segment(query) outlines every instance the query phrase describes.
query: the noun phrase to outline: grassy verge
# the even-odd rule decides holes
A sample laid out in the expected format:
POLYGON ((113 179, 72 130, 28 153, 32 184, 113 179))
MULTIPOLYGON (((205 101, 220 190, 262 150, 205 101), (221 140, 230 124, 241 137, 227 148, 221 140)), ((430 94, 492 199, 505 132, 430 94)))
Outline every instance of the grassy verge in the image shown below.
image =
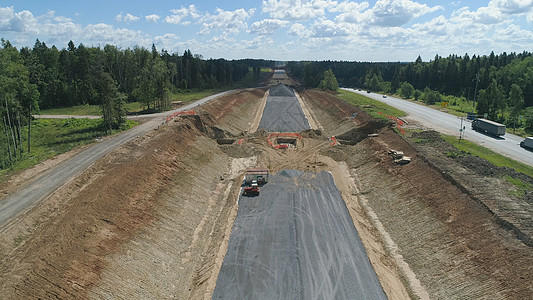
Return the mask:
MULTIPOLYGON (((44 109, 40 111, 40 115, 80 115, 82 116, 97 115, 97 116, 102 114, 102 108, 98 105, 81 105, 77 106, 62 108, 58 108, 44 109)), ((143 110, 143 105, 139 102, 130 102, 123 105, 127 112, 137 112, 143 110)))
POLYGON ((348 103, 358 106, 364 110, 370 115, 375 118, 385 120, 389 119, 385 116, 378 113, 378 111, 390 116, 402 117, 406 115, 406 113, 400 110, 379 101, 348 91, 340 90, 340 94, 337 95, 339 98, 348 103))
POLYGON ((40 115, 80 115, 84 116, 93 115, 101 115, 102 111, 101 107, 97 105, 81 105, 77 106, 62 108, 58 108, 44 109, 40 111, 40 115))
MULTIPOLYGON (((170 95, 171 101, 180 101, 183 103, 187 103, 202 99, 209 96, 228 90, 235 89, 252 87, 257 83, 253 78, 253 72, 248 72, 244 78, 233 83, 232 85, 221 88, 201 90, 180 90, 176 91, 170 95)), ((101 107, 98 105, 81 105, 72 107, 60 108, 44 109, 40 111, 40 115, 79 115, 83 116, 92 115, 101 115, 101 107)), ((141 102, 129 102, 125 104, 125 108, 128 113, 133 113, 142 111, 145 108, 141 102)), ((262 69, 261 72, 264 73, 271 72, 271 69, 262 69)))
POLYGON ((533 178, 533 168, 525 164, 516 161, 494 152, 482 146, 476 144, 467 140, 463 140, 459 141, 457 137, 448 135, 441 135, 444 139, 458 149, 484 159, 490 162, 496 166, 503 167, 508 167, 514 169, 518 172, 523 173, 533 178))
MULTIPOLYGON (((171 94, 171 101, 180 101, 184 103, 187 103, 202 99, 209 96, 225 91, 233 89, 247 88, 252 87, 258 83, 253 79, 253 74, 251 71, 246 74, 246 76, 240 80, 235 82, 229 86, 222 88, 211 89, 201 90, 179 90, 171 94)), ((262 69, 261 72, 263 73, 271 71, 268 69, 262 69)))
MULTIPOLYGON (((447 113, 455 116, 462 117, 466 117, 468 112, 471 112, 473 109, 473 105, 472 101, 467 100, 463 97, 459 97, 444 95, 442 95, 443 102, 448 102, 449 106, 443 107, 440 102, 435 103, 437 104, 429 105, 422 101, 418 101, 413 99, 404 99, 404 100, 423 105, 427 106, 433 109, 447 113)), ((519 124, 516 124, 517 127, 514 130, 512 126, 507 126, 507 132, 523 137, 533 136, 533 131, 527 130, 519 124)), ((399 95, 393 95, 396 97, 401 98, 399 95)), ((508 116, 508 112, 505 112, 505 115, 508 116)))
MULTIPOLYGON (((37 119, 32 121, 31 144, 31 153, 27 153, 27 127, 23 128, 24 146, 24 150, 22 154, 19 153, 15 162, 9 167, 0 170, 0 183, 4 180, 7 174, 12 172, 29 168, 43 161, 52 157, 69 151, 77 147, 95 142, 97 139, 107 135, 101 125, 101 120, 79 119, 70 118, 72 119, 37 119)), ((131 128, 138 124, 135 121, 127 120, 125 125, 117 132, 131 128)), ((2 155, 8 155, 3 152, 2 155)))

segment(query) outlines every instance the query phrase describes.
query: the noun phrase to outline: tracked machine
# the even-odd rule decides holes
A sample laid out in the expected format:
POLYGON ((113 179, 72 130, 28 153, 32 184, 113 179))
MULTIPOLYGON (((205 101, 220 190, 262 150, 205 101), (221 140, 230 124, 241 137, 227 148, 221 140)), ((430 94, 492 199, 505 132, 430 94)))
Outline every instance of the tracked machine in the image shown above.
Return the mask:
POLYGON ((258 196, 260 193, 260 186, 262 186, 268 182, 269 173, 269 169, 250 169, 245 174, 243 194, 245 196, 258 196))

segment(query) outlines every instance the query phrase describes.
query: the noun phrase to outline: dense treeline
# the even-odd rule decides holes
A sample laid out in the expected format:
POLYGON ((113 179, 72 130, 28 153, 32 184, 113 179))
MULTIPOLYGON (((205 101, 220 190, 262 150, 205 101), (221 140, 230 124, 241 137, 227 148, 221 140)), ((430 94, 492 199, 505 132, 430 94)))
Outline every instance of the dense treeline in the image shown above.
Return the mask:
POLYGON ((248 67, 245 63, 237 61, 215 60, 204 60, 198 55, 193 55, 189 49, 181 55, 175 53, 171 54, 164 50, 160 54, 154 45, 151 50, 137 47, 123 50, 111 45, 107 45, 102 48, 98 47, 86 47, 81 43, 77 48, 71 40, 66 48, 59 50, 54 46, 50 47, 37 40, 33 48, 21 48, 20 53, 25 65, 30 73, 30 82, 37 85, 40 94, 39 103, 41 108, 62 107, 86 104, 100 104, 97 91, 99 73, 103 72, 108 73, 116 83, 119 92, 125 94, 128 101, 139 101, 152 108, 166 108, 169 92, 176 89, 203 89, 219 87, 228 85, 244 77, 248 71, 248 67))
POLYGON ((533 121, 527 123, 529 115, 533 119, 533 54, 528 52, 495 55, 493 52, 489 55, 470 57, 467 53, 463 56, 451 55, 446 58, 435 56, 433 60, 424 63, 419 56, 413 63, 400 63, 341 62, 333 61, 311 62, 290 62, 288 66, 292 75, 301 79, 306 86, 317 87, 320 83, 323 72, 328 69, 332 70, 341 86, 363 88, 375 91, 380 91, 399 94, 407 98, 413 98, 422 100, 432 104, 441 101, 441 95, 451 95, 469 101, 476 101, 477 114, 488 114, 489 118, 508 123, 516 122, 519 116, 524 116, 525 126, 533 130, 533 121))
POLYGON ((82 44, 76 47, 71 40, 66 47, 60 50, 56 46, 49 47, 44 43, 37 40, 32 48, 24 47, 19 51, 3 38, 0 50, 0 136, 0 167, 3 168, 23 153, 23 141, 22 132, 27 131, 27 151, 30 152, 31 114, 42 109, 90 104, 102 106, 103 127, 108 131, 121 127, 125 120, 124 102, 129 101, 139 101, 149 110, 166 110, 170 105, 170 94, 185 90, 201 90, 228 86, 241 79, 252 69, 254 78, 259 78, 261 66, 273 66, 275 62, 259 60, 235 60, 213 59, 205 60, 199 55, 194 55, 187 49, 182 55, 157 50, 155 46, 150 49, 136 47, 123 50, 111 45, 103 47, 87 47, 82 44))

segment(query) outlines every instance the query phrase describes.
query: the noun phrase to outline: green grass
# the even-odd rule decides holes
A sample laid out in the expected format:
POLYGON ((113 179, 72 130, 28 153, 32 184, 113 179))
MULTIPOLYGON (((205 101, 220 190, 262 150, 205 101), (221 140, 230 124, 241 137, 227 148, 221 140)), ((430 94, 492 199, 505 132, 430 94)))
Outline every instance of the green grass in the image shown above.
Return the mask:
POLYGON ((91 115, 101 115, 102 110, 100 106, 96 105, 81 105, 77 106, 62 108, 58 108, 44 109, 40 111, 40 115, 84 115, 82 116, 91 115))
MULTIPOLYGON (((44 109, 40 111, 40 115, 79 115, 83 116, 94 115, 98 116, 102 114, 102 108, 98 105, 81 105, 77 106, 62 108, 58 108, 44 109)), ((128 112, 137 112, 143 110, 143 105, 139 102, 127 102, 124 107, 128 112)))
POLYGON ((516 197, 520 197, 524 195, 526 191, 533 189, 533 187, 531 184, 524 182, 521 180, 517 178, 513 178, 513 177, 506 175, 505 178, 509 183, 513 184, 516 188, 517 189, 513 191, 511 190, 510 189, 509 194, 516 197))
POLYGON ((187 103, 202 99, 206 97, 210 96, 222 91, 223 90, 213 89, 207 89, 209 90, 205 90, 193 91, 194 90, 178 91, 176 92, 171 94, 171 101, 182 101, 183 103, 187 103))
POLYGON ((484 159, 490 162, 496 166, 503 167, 508 167, 525 174, 533 178, 533 168, 525 164, 516 161, 494 152, 484 147, 463 139, 464 140, 459 141, 457 137, 448 135, 442 135, 443 138, 458 149, 484 159))
MULTIPOLYGON (((240 80, 233 83, 232 85, 221 88, 210 89, 202 90, 179 90, 171 94, 171 101, 182 101, 183 103, 187 103, 202 99, 209 96, 228 90, 234 89, 247 88, 252 87, 258 83, 253 80, 253 72, 249 71, 245 77, 240 80)), ((263 73, 272 71, 269 69, 262 69, 261 72, 263 73)))
MULTIPOLYGON (((173 92, 170 96, 171 102, 177 101, 181 101, 184 103, 192 102, 227 90, 252 87, 257 83, 253 79, 253 74, 250 70, 243 79, 235 82, 232 85, 221 88, 201 90, 180 90, 173 92)), ((40 111, 40 115, 79 115, 83 116, 92 115, 101 115, 101 107, 98 105, 81 105, 77 106, 62 108, 58 108, 44 109, 40 111)), ((125 104, 125 108, 128 113, 133 113, 142 111, 145 108, 141 102, 129 102, 125 104)), ((270 73, 271 69, 262 69, 261 73, 270 73)))
MULTIPOLYGON (((27 127, 24 128, 22 133, 24 150, 22 154, 19 153, 16 161, 9 167, 0 170, 0 182, 2 182, 5 176, 11 172, 26 169, 54 156, 67 152, 77 147, 95 142, 97 138, 107 135, 101 125, 101 120, 79 119, 69 118, 71 119, 37 119, 32 121, 31 144, 31 153, 27 153, 27 127)), ((117 132, 131 128, 138 124, 135 121, 127 120, 125 125, 117 132)), ((2 155, 7 155, 7 153, 2 153, 2 155)))
POLYGON ((406 115, 406 113, 400 110, 381 102, 356 93, 340 90, 340 94, 337 95, 339 98, 346 102, 359 107, 364 110, 370 115, 375 118, 385 120, 389 119, 385 116, 377 112, 379 111, 387 115, 392 116, 401 117, 406 115))

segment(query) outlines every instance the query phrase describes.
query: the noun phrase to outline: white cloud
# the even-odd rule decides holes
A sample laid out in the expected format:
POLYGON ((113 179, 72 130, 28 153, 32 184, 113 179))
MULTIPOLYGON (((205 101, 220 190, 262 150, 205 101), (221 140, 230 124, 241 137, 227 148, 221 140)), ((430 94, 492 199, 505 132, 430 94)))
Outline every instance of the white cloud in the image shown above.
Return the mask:
POLYGON ((161 17, 159 15, 155 14, 153 14, 145 16, 146 21, 150 22, 151 23, 157 23, 161 17))
POLYGON ((4 31, 23 32, 29 30, 34 30, 37 20, 32 13, 26 10, 20 11, 22 12, 15 13, 13 7, 6 7, 4 8, 0 7, 0 31, 4 31))
POLYGON ((507 27, 502 29, 497 29, 495 36, 500 40, 504 42, 512 41, 513 42, 521 42, 530 43, 533 39, 533 32, 531 31, 521 29, 519 26, 512 24, 507 27))
POLYGON ((426 23, 418 24, 413 25, 413 29, 420 33, 421 36, 433 35, 436 36, 446 36, 449 31, 449 21, 442 15, 437 17, 426 23))
POLYGON ((324 15, 326 9, 335 7, 338 3, 336 1, 326 0, 308 0, 310 1, 302 0, 262 0, 262 12, 267 13, 273 18, 277 19, 298 20, 303 21, 322 16, 324 15))
POLYGON ((60 47, 67 44, 70 39, 77 43, 81 43, 93 45, 104 45, 107 43, 119 46, 130 47, 134 45, 145 46, 149 46, 152 39, 142 32, 119 28, 104 23, 94 24, 90 24, 85 27, 79 24, 75 24, 70 18, 55 16, 55 12, 51 11, 39 17, 34 17, 32 13, 28 11, 23 11, 15 13, 12 7, 4 8, 0 7, 0 33, 7 32, 15 32, 15 39, 19 42, 29 46, 37 38, 49 44, 56 44, 60 47))
POLYGON ((250 26, 249 33, 252 33, 262 35, 269 35, 273 34, 276 30, 282 27, 286 27, 289 22, 288 21, 272 19, 265 19, 254 23, 250 26))
POLYGON ((416 18, 426 14, 434 12, 444 8, 441 6, 437 6, 429 7, 425 4, 421 4, 410 0, 379 0, 371 10, 372 14, 370 18, 370 23, 380 26, 389 27, 395 27, 404 25, 414 18, 416 18))
POLYGON ((122 12, 115 17, 115 19, 117 22, 121 22, 130 23, 138 21, 140 18, 129 13, 128 13, 124 15, 123 14, 122 12))
POLYGON ((274 44, 274 42, 272 38, 263 36, 259 36, 251 40, 245 40, 241 41, 233 46, 234 49, 242 48, 250 50, 261 49, 266 47, 267 45, 274 44))
POLYGON ((227 33, 223 33, 219 35, 214 35, 209 41, 209 43, 214 44, 222 45, 223 44, 227 45, 231 43, 234 43, 236 40, 228 35, 227 33))
POLYGON ((195 5, 190 5, 187 7, 183 7, 183 6, 179 9, 173 9, 169 11, 173 14, 169 16, 167 16, 164 20, 164 22, 171 24, 181 24, 184 19, 189 18, 198 19, 200 16, 195 5))
POLYGON ((90 42, 93 44, 102 44, 100 45, 111 44, 121 46, 130 46, 135 44, 144 46, 150 44, 147 36, 141 32, 123 28, 115 28, 114 26, 102 23, 97 24, 90 24, 83 28, 81 34, 77 39, 82 39, 90 42))
POLYGON ((175 48, 176 44, 179 42, 180 38, 178 35, 168 33, 163 35, 157 36, 153 39, 155 45, 156 44, 158 49, 171 49, 175 48))
POLYGON ((526 13, 532 9, 533 5, 533 0, 490 0, 488 7, 491 8, 495 8, 499 9, 502 13, 509 14, 517 14, 526 13))
POLYGON ((527 21, 529 22, 533 22, 533 9, 527 16, 527 21))
POLYGON ((348 36, 348 32, 341 26, 330 20, 319 20, 314 23, 312 27, 312 32, 311 36, 314 37, 320 37, 322 38, 327 37, 348 36))
POLYGON ((293 36, 296 36, 300 38, 306 38, 311 36, 312 32, 312 31, 307 29, 304 25, 299 23, 296 23, 292 25, 288 31, 288 35, 289 34, 293 36))
POLYGON ((481 7, 476 11, 475 16, 475 20, 483 24, 496 24, 501 22, 502 20, 502 15, 499 10, 493 9, 489 7, 481 7))
POLYGON ((216 10, 216 14, 212 15, 208 14, 204 16, 200 19, 201 27, 199 34, 209 34, 213 30, 219 30, 223 32, 237 33, 246 28, 247 26, 246 20, 250 18, 254 13, 256 9, 251 9, 247 11, 243 9, 239 9, 232 11, 227 11, 217 8, 216 10))
POLYGON ((329 10, 332 12, 338 12, 342 13, 336 16, 335 20, 339 22, 362 23, 369 17, 365 16, 369 14, 368 10, 365 14, 365 12, 369 6, 368 2, 364 2, 360 3, 344 1, 340 3, 335 7, 329 10))
POLYGON ((72 19, 70 18, 60 16, 58 17, 54 17, 54 21, 58 22, 59 23, 60 23, 72 22, 72 19))

